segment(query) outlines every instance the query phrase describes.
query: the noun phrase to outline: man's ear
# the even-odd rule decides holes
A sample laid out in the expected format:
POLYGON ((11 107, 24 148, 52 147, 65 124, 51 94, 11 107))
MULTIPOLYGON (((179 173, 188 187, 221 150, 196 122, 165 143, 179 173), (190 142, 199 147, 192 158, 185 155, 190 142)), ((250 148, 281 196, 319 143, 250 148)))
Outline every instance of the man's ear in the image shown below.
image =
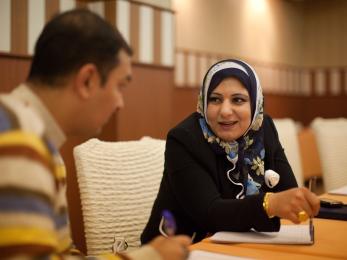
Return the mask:
POLYGON ((75 90, 78 95, 83 99, 86 99, 90 97, 93 93, 95 89, 95 87, 98 87, 99 81, 99 74, 97 69, 95 65, 91 63, 89 63, 84 65, 77 71, 75 79, 75 90))

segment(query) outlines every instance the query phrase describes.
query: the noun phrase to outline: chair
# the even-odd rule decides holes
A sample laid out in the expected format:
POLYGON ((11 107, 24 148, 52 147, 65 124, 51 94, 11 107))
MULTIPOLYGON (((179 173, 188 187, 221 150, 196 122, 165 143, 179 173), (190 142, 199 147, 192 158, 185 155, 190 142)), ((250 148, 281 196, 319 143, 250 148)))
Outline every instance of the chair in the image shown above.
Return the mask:
POLYGON ((321 118, 317 118, 311 123, 311 127, 314 131, 319 152, 322 169, 324 185, 326 191, 337 188, 347 184, 347 161, 346 157, 347 151, 347 118, 325 119, 321 118))
POLYGON ((140 235, 146 224, 159 188, 164 164, 165 141, 146 137, 140 140, 116 142, 106 142, 96 139, 92 139, 74 148, 74 154, 78 182, 80 191, 83 217, 87 250, 87 255, 96 255, 112 251, 112 247, 115 241, 126 241, 130 250, 140 246, 140 235))
POLYGON ((284 118, 282 119, 274 119, 274 121, 279 137, 281 143, 288 160, 291 166, 296 179, 299 186, 303 186, 302 166, 301 161, 299 144, 298 135, 298 127, 292 119, 288 118, 284 118))
POLYGON ((310 127, 305 127, 299 131, 298 135, 300 148, 302 167, 304 180, 307 181, 313 177, 322 178, 322 169, 320 160, 319 155, 318 148, 314 132, 310 127))

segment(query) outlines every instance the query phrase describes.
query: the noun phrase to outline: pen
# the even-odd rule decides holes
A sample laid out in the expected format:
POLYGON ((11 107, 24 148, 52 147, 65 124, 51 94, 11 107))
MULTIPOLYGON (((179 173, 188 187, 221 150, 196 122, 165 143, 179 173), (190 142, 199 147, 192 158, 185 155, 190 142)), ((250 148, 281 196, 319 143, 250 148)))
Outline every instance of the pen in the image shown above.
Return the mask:
MULTIPOLYGON (((176 233, 176 222, 174 217, 172 213, 168 210, 163 210, 162 215, 162 217, 159 226, 159 230, 162 235, 166 237, 174 236, 176 233)), ((194 232, 191 238, 192 242, 194 241, 196 234, 196 232, 194 232)))
POLYGON ((176 223, 173 214, 168 210, 163 210, 162 214, 162 218, 159 226, 159 230, 162 235, 166 237, 173 236, 175 235, 176 231, 176 223))
MULTIPOLYGON (((311 215, 309 219, 309 224, 310 234, 312 242, 314 242, 314 233, 313 218, 311 215)), ((312 193, 315 189, 316 181, 316 177, 315 176, 311 178, 310 177, 309 184, 309 189, 312 193)))

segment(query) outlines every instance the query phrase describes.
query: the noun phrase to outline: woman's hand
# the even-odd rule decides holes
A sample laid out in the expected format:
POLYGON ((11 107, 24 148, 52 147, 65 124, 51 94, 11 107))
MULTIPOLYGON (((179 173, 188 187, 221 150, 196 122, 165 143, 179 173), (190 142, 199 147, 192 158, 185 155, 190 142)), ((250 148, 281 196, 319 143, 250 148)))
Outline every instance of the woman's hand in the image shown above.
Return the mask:
POLYGON ((281 218, 287 219, 291 221, 296 224, 300 223, 299 217, 298 215, 300 211, 305 211, 308 216, 312 217, 318 214, 320 206, 320 202, 317 196, 304 187, 294 188, 282 192, 274 193, 269 196, 269 201, 268 212, 270 216, 277 216, 281 218))

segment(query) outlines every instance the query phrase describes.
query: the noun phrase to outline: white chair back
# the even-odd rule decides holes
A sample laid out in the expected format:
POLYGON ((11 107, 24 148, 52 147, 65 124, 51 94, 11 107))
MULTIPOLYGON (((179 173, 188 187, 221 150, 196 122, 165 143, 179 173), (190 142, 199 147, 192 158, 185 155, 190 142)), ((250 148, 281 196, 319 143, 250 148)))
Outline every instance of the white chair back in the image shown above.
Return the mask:
POLYGON ((165 141, 146 137, 136 141, 104 142, 97 139, 92 139, 74 148, 77 176, 80 192, 87 250, 87 255, 97 255, 102 253, 111 252, 115 239, 119 241, 126 241, 130 249, 140 246, 140 235, 146 224, 159 188, 164 165, 164 159, 165 141))
POLYGON ((299 186, 303 186, 303 179, 301 159, 300 153, 300 149, 298 135, 298 127, 293 119, 287 118, 282 119, 274 119, 275 125, 278 132, 279 138, 283 148, 286 156, 290 164, 294 174, 297 182, 299 186))
POLYGON ((317 118, 311 123, 311 127, 314 131, 317 143, 321 163, 325 190, 327 191, 347 185, 347 161, 346 157, 347 153, 347 118, 341 118, 329 119, 317 118))

